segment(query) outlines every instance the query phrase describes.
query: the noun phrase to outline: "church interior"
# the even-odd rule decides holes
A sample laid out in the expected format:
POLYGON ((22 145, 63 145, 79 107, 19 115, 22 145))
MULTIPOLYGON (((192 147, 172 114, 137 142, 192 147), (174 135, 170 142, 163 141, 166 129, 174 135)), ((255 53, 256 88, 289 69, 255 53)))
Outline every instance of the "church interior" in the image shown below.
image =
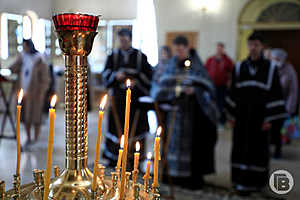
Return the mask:
POLYGON ((60 199, 116 199, 225 200, 260 200, 283 199, 296 200, 300 198, 300 137, 298 79, 300 75, 300 57, 297 49, 300 45, 300 0, 84 0, 0 0, 0 199, 60 199))

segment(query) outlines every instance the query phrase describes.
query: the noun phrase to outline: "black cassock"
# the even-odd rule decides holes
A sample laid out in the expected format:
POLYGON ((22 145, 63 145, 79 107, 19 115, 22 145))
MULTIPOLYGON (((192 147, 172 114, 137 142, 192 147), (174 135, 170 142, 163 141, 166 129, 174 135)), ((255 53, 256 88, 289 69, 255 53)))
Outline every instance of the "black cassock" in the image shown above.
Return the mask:
POLYGON ((235 118, 235 125, 233 133, 233 142, 231 162, 232 164, 232 180, 233 184, 241 189, 258 189, 263 187, 268 183, 269 175, 269 151, 270 131, 263 131, 262 127, 265 122, 270 122, 287 117, 285 110, 279 78, 277 67, 270 64, 271 63, 262 57, 257 61, 253 61, 249 58, 236 66, 235 70, 232 77, 232 84, 230 88, 229 95, 226 99, 229 113, 235 118))
MULTIPOLYGON (((139 97, 144 96, 149 96, 149 93, 152 75, 152 68, 148 62, 146 57, 143 53, 136 49, 131 48, 123 53, 120 49, 116 50, 108 57, 104 72, 103 73, 103 77, 107 88, 111 89, 111 93, 116 110, 117 116, 120 123, 123 135, 123 130, 125 114, 126 95, 126 91, 125 80, 120 82, 121 81, 116 80, 116 73, 120 71, 125 73, 126 77, 134 81, 134 85, 132 89, 131 111, 130 120, 130 130, 131 130, 135 115, 138 109, 140 111, 137 125, 136 136, 140 136, 144 133, 149 129, 147 117, 147 111, 142 109, 138 102, 139 97)), ((117 128, 116 123, 116 114, 114 117, 112 109, 110 109, 109 114, 109 129, 106 135, 106 143, 104 152, 104 156, 112 161, 111 165, 114 165, 118 158, 119 140, 117 128)))

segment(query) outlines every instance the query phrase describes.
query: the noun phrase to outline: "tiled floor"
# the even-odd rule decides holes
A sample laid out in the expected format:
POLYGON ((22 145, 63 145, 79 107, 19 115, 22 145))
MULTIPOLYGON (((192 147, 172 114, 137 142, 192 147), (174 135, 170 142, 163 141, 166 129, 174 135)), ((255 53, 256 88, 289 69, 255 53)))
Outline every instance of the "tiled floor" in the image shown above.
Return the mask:
MULTIPOLYGON (((44 169, 46 165, 48 123, 46 120, 44 127, 43 125, 40 141, 32 146, 30 150, 22 153, 21 170, 21 177, 22 183, 27 183, 32 181, 32 169, 37 168, 44 169)), ((219 139, 216 152, 217 164, 217 174, 207 177, 207 182, 224 187, 230 187, 230 176, 229 159, 231 144, 231 135, 229 131, 226 131, 219 134, 219 139)), ((272 169, 286 169, 293 174, 295 181, 295 187, 288 197, 288 199, 297 200, 300 196, 300 142, 296 141, 290 146, 286 146, 284 149, 284 157, 280 160, 272 160, 272 169)), ((2 140, 0 144, 0 179, 5 180, 8 189, 12 187, 12 176, 15 172, 16 160, 16 141, 2 140)), ((53 164, 56 164, 64 168, 64 148, 65 144, 64 123, 64 114, 62 110, 58 110, 57 113, 53 159, 53 164)), ((97 112, 91 112, 89 115, 88 125, 89 139, 89 163, 93 163, 95 149, 97 120, 97 112)), ((22 127, 21 139, 23 144, 26 140, 26 136, 24 132, 24 128, 22 127)), ((12 134, 8 126, 6 134, 12 134)))

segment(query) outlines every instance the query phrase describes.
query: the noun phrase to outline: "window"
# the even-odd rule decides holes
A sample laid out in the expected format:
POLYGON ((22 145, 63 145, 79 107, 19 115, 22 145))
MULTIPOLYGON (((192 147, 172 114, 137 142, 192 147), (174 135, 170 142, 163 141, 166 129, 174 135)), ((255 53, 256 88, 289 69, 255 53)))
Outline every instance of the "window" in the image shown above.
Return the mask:
POLYGON ((42 19, 37 19, 34 25, 34 31, 35 31, 32 38, 34 44, 36 49, 41 53, 43 54, 45 52, 46 46, 46 24, 48 20, 42 19))
POLYGON ((1 58, 5 60, 9 58, 10 57, 16 56, 18 52, 22 51, 23 33, 23 25, 22 27, 23 17, 20 15, 11 14, 7 13, 3 13, 1 16, 1 58))
POLYGON ((23 19, 23 38, 26 39, 30 39, 32 36, 32 27, 31 20, 29 16, 24 16, 23 19))
POLYGON ((46 19, 38 18, 34 20, 29 16, 25 15, 25 16, 7 13, 3 13, 1 16, 1 31, 0 36, 1 36, 0 40, 1 48, 1 58, 6 61, 8 58, 12 58, 17 55, 17 53, 22 51, 22 47, 23 39, 32 39, 34 43, 37 50, 41 53, 45 53, 52 56, 52 46, 55 46, 55 37, 52 33, 53 28, 50 20, 46 19))
POLYGON ((155 66, 158 62, 158 50, 157 37, 156 18, 154 4, 153 0, 138 0, 137 11, 137 19, 134 26, 133 31, 133 46, 138 49, 139 49, 144 53, 147 55, 149 63, 153 66, 155 66))
POLYGON ((52 45, 52 24, 50 20, 48 20, 44 19, 45 27, 45 51, 47 55, 51 55, 52 51, 51 53, 52 45))

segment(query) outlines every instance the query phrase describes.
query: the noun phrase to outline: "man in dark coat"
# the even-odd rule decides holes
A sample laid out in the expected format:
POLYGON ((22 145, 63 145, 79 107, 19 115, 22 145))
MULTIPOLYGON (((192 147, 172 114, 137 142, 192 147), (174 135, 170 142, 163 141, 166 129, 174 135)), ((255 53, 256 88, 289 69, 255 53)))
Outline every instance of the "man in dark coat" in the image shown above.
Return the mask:
POLYGON ((269 175, 269 150, 270 130, 272 123, 279 119, 284 119, 287 115, 285 111, 285 103, 283 99, 277 67, 273 65, 263 57, 263 39, 261 35, 255 32, 248 38, 248 46, 250 54, 248 58, 236 66, 232 76, 232 83, 230 88, 229 95, 226 99, 229 113, 233 116, 234 120, 233 142, 231 163, 232 171, 232 181, 236 190, 242 193, 248 194, 253 191, 261 190, 268 183, 269 175))
POLYGON ((115 166, 118 156, 118 151, 120 144, 120 137, 123 132, 123 127, 125 115, 126 93, 126 87, 125 83, 128 78, 132 80, 132 97, 131 106, 130 129, 131 131, 133 128, 134 117, 137 121, 136 133, 135 136, 142 136, 142 134, 148 131, 149 127, 148 128, 147 112, 146 110, 142 110, 138 104, 138 99, 143 96, 149 96, 149 91, 151 86, 152 68, 148 62, 146 56, 140 51, 132 47, 132 33, 127 29, 121 29, 118 33, 120 48, 112 52, 112 54, 108 57, 104 72, 103 73, 103 77, 107 88, 111 89, 112 95, 111 107, 109 114, 109 129, 106 135, 106 143, 104 153, 104 157, 109 158, 111 166, 115 166))

